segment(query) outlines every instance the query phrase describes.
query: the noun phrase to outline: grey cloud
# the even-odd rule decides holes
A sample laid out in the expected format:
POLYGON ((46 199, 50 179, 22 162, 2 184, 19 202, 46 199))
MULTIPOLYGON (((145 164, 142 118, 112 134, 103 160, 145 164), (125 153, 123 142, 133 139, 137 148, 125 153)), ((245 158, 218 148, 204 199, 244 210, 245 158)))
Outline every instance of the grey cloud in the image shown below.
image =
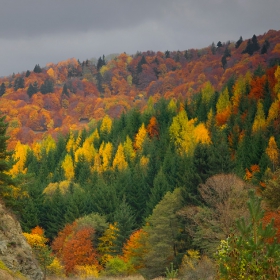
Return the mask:
POLYGON ((236 40, 241 36, 245 39, 257 35, 262 34, 270 29, 279 29, 279 22, 280 0, 274 0, 140 0, 46 0, 2 0, 0 12, 0 75, 6 75, 32 69, 37 62, 42 66, 49 62, 57 63, 61 60, 73 57, 84 59, 101 56, 102 54, 119 53, 125 51, 132 54, 138 51, 152 50, 156 51, 175 50, 184 50, 190 48, 202 48, 219 41, 236 40))

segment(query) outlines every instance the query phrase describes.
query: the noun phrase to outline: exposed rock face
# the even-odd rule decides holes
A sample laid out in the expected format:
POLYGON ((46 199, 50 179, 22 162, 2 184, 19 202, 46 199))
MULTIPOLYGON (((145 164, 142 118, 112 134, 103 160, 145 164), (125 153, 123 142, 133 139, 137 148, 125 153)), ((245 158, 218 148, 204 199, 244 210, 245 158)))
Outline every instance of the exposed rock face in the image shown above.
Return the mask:
POLYGON ((28 279, 40 280, 43 279, 43 274, 40 268, 36 259, 35 259, 30 246, 23 235, 19 222, 14 219, 0 202, 0 260, 12 271, 17 272, 21 272, 28 279))

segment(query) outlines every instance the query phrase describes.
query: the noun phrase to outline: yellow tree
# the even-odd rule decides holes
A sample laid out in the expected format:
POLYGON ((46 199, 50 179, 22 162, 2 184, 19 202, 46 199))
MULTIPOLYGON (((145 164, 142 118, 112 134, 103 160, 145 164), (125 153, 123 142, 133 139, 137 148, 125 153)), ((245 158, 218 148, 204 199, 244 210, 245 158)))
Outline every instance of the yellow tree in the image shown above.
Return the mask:
POLYGON ((124 149, 122 144, 120 143, 117 150, 115 157, 113 161, 113 168, 118 170, 121 171, 127 168, 128 164, 125 159, 124 149))
POLYGON ((108 229, 106 229, 104 233, 99 239, 98 251, 101 256, 100 260, 102 265, 104 265, 111 259, 116 255, 116 241, 118 234, 119 231, 117 227, 116 223, 109 225, 108 229))
POLYGON ((75 162, 78 162, 80 158, 84 158, 87 162, 92 163, 93 163, 94 159, 94 158, 96 154, 97 153, 91 140, 92 139, 87 138, 84 142, 82 146, 83 147, 78 148, 75 152, 74 157, 75 155, 75 162))
POLYGON ((189 121, 185 110, 181 110, 177 115, 178 116, 173 117, 173 120, 169 130, 171 141, 173 141, 179 153, 182 154, 187 153, 185 154, 190 154, 194 151, 195 145, 195 138, 193 134, 194 128, 194 120, 189 121))
POLYGON ((209 82, 206 82, 204 86, 201 90, 202 94, 202 102, 205 104, 209 104, 209 103, 215 92, 214 88, 211 83, 211 82, 207 81, 209 82))
POLYGON ((72 158, 69 154, 66 154, 64 161, 62 163, 62 167, 64 171, 65 177, 67 180, 71 181, 74 177, 75 173, 74 172, 74 166, 72 158))
POLYGON ((279 107, 280 103, 278 99, 276 99, 271 105, 268 112, 267 123, 267 125, 271 125, 269 124, 274 120, 278 118, 279 114, 279 107))
POLYGON ((273 167, 273 171, 275 171, 279 161, 279 150, 277 146, 277 144, 275 140, 274 136, 271 136, 269 140, 268 147, 266 149, 266 153, 268 156, 271 162, 273 167))
POLYGON ((47 154, 50 150, 54 150, 56 147, 56 143, 52 136, 50 135, 49 135, 44 139, 43 140, 41 144, 41 151, 43 151, 43 150, 47 152, 47 154))
POLYGON ((72 150, 74 151, 75 143, 75 141, 74 136, 72 131, 70 131, 69 139, 68 140, 66 145, 66 149, 68 153, 72 150))
POLYGON ((232 102, 233 111, 235 114, 238 112, 239 102, 240 104, 240 99, 242 95, 245 90, 246 85, 244 80, 243 77, 239 77, 237 81, 235 83, 233 87, 233 95, 231 100, 232 102))
POLYGON ((27 172, 27 168, 25 168, 25 164, 27 153, 28 149, 29 151, 29 147, 30 146, 26 145, 20 143, 22 142, 18 141, 14 150, 13 157, 14 161, 16 162, 10 170, 9 173, 13 176, 14 176, 21 173, 25 174, 27 172))
POLYGON ((107 134, 111 132, 112 122, 111 118, 107 115, 106 114, 102 120, 102 122, 100 128, 100 132, 103 134, 107 134))
POLYGON ((99 154, 102 159, 102 169, 104 170, 108 170, 110 168, 111 162, 112 157, 113 147, 112 143, 108 142, 109 143, 104 144, 104 142, 100 145, 99 154))
POLYGON ((126 140, 123 145, 125 157, 126 157, 126 160, 132 160, 135 156, 135 152, 133 148, 133 144, 131 139, 127 134, 126 139, 126 140))
POLYGON ((141 151, 143 147, 143 144, 147 136, 147 131, 144 125, 144 122, 139 129, 137 134, 136 134, 134 143, 134 147, 136 150, 140 150, 141 151))
POLYGON ((45 276, 46 278, 47 267, 52 263, 53 259, 52 255, 51 257, 51 252, 47 244, 48 240, 44 235, 44 230, 40 227, 38 226, 31 230, 31 233, 23 233, 28 243, 31 247, 37 258, 44 272, 44 279, 46 279, 45 276))
POLYGON ((175 113, 177 110, 177 106, 174 100, 175 99, 171 99, 168 105, 168 110, 171 112, 175 113))
POLYGON ((53 69, 54 68, 49 68, 49 71, 48 69, 47 73, 51 78, 55 79, 55 73, 53 69))
POLYGON ((274 88, 275 92, 277 95, 280 94, 280 66, 278 66, 274 74, 275 75, 276 83, 274 88))
POLYGON ((211 142, 210 134, 208 130, 203 123, 199 123, 195 128, 193 133, 195 138, 195 142, 198 143, 206 144, 210 144, 211 142))
POLYGON ((252 128, 252 131, 255 132, 265 129, 266 125, 265 114, 263 108, 263 103, 262 105, 261 101, 258 101, 257 107, 257 111, 255 116, 252 128))
POLYGON ((226 110, 231 105, 230 101, 228 88, 226 88, 220 95, 217 102, 216 107, 217 113, 220 113, 226 110))

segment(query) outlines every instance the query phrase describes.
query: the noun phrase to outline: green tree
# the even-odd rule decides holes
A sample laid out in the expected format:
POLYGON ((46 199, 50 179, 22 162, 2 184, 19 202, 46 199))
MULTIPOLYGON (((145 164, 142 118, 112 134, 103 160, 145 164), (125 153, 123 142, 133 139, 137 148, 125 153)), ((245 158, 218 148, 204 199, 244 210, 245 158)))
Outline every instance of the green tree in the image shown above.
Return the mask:
POLYGON ((276 238, 271 244, 267 240, 275 237, 276 231, 273 225, 273 220, 271 223, 264 227, 262 223, 262 219, 264 216, 264 211, 261 207, 261 199, 255 195, 254 191, 250 191, 249 196, 249 200, 247 204, 250 214, 249 220, 242 218, 238 220, 237 224, 238 234, 230 235, 226 240, 222 240, 215 257, 219 268, 219 277, 222 279, 246 279, 250 280, 267 279, 279 279, 280 275, 280 244, 276 243, 276 238))
POLYGON ((40 88, 40 92, 43 94, 52 93, 54 90, 54 86, 52 80, 48 79, 46 79, 43 84, 42 84, 40 88))
POLYGON ((39 64, 36 64, 33 71, 35 72, 33 73, 41 73, 42 71, 41 66, 40 68, 39 64))
POLYGON ((14 89, 15 91, 20 88, 24 88, 24 78, 20 77, 17 77, 14 82, 14 89))
POLYGON ((32 97, 32 95, 38 92, 38 86, 37 82, 34 82, 34 84, 30 83, 28 89, 27 88, 27 93, 29 97, 32 97))
POLYGON ((136 223, 135 222, 135 216, 131 208, 126 201, 124 197, 122 201, 113 215, 114 223, 115 221, 118 229, 118 234, 116 238, 115 245, 116 243, 116 251, 119 255, 120 254, 122 253, 122 249, 125 242, 129 237, 135 227, 136 223))
POLYGON ((5 93, 6 89, 6 87, 4 83, 2 83, 0 89, 0 97, 5 93))
POLYGON ((236 43, 235 46, 236 49, 239 48, 239 47, 243 41, 243 39, 241 35, 239 39, 236 43))
POLYGON ((151 193, 149 197, 149 201, 147 203, 147 213, 150 214, 154 208, 161 200, 167 192, 168 191, 173 191, 170 189, 172 189, 170 185, 168 183, 165 173, 164 173, 162 168, 161 167, 159 171, 155 177, 153 184, 153 188, 151 189, 151 193))
POLYGON ((178 246, 178 237, 180 234, 179 218, 176 214, 178 210, 182 207, 182 197, 180 189, 175 189, 173 193, 168 192, 154 209, 152 215, 147 220, 147 224, 144 228, 148 235, 147 246, 147 252, 144 257, 145 266, 139 272, 149 279, 163 275, 164 275, 166 267, 168 267, 172 261, 176 266, 179 253, 178 246))
POLYGON ((1 116, 3 117, 0 117, 0 194, 4 194, 2 193, 8 191, 8 186, 13 184, 14 183, 11 177, 7 172, 8 171, 9 171, 12 166, 12 162, 10 158, 11 158, 12 152, 8 151, 7 148, 7 141, 9 138, 6 134, 8 123, 5 122, 5 116, 1 116))

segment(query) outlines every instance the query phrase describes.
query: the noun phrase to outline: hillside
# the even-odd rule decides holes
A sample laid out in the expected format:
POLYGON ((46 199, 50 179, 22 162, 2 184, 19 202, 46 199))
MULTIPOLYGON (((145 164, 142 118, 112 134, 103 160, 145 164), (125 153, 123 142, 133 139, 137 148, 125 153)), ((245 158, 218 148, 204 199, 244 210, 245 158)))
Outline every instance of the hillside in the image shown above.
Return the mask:
POLYGON ((45 274, 60 276, 94 277, 123 276, 140 274, 147 279, 179 273, 181 279, 262 279, 263 275, 272 280, 279 278, 280 272, 280 91, 280 32, 270 31, 264 35, 233 43, 218 43, 202 50, 158 53, 148 52, 130 56, 122 54, 109 61, 101 57, 95 65, 88 61, 80 63, 74 59, 44 68, 36 65, 34 71, 3 78, 12 82, 10 87, 2 86, 5 92, 0 98, 2 109, 8 116, 0 118, 0 179, 3 183, 0 192, 7 206, 11 208, 20 221, 25 235, 45 274), (14 147, 12 156, 6 147, 14 147), (11 134, 11 140, 4 135, 11 134))
POLYGON ((70 129, 77 130, 92 125, 106 115, 115 118, 135 106, 143 110, 151 97, 155 103, 160 97, 182 99, 189 98, 204 88, 210 82, 216 91, 220 91, 227 81, 231 78, 246 74, 248 70, 253 72, 259 67, 273 66, 279 58, 280 50, 280 31, 271 30, 264 34, 250 39, 223 43, 219 42, 199 50, 193 49, 178 51, 155 52, 149 51, 133 55, 121 54, 110 60, 100 57, 96 63, 89 60, 81 62, 73 58, 56 64, 50 63, 44 67, 37 65, 31 70, 6 77, 0 78, 0 113, 7 115, 7 120, 10 124, 9 133, 11 137, 9 147, 14 147, 18 139, 23 143, 31 143, 50 134, 55 137, 60 133, 66 134, 70 129))

